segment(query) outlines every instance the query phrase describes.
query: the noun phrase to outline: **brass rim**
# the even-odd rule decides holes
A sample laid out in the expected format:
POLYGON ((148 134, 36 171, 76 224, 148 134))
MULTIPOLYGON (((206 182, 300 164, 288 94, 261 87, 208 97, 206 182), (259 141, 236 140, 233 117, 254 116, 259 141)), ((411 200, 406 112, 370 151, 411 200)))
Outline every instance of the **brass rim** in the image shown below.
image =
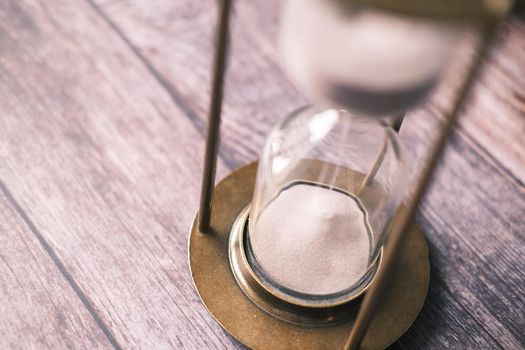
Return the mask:
POLYGON ((302 299, 293 297, 264 282, 256 273, 251 266, 246 254, 245 239, 246 225, 250 208, 248 204, 237 217, 232 227, 229 242, 229 256, 230 266, 237 283, 246 296, 261 309, 273 316, 290 323, 305 325, 325 325, 337 323, 346 320, 352 314, 353 309, 349 308, 349 304, 359 298, 369 286, 381 264, 382 250, 368 278, 362 282, 362 287, 356 291, 351 291, 343 297, 328 301, 309 303, 302 299))

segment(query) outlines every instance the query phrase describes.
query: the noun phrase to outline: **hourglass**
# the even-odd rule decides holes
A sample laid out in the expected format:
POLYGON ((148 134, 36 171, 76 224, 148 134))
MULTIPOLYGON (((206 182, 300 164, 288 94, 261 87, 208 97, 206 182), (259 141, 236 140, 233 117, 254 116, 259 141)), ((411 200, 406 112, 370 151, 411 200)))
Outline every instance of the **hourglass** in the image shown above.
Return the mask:
POLYGON ((426 296, 429 272, 426 243, 414 222, 414 213, 482 61, 497 23, 508 10, 509 2, 502 0, 481 1, 349 0, 288 0, 284 7, 280 40, 283 66, 291 81, 312 100, 312 104, 298 109, 287 116, 270 131, 259 162, 238 169, 214 187, 215 164, 217 151, 230 1, 223 0, 220 12, 201 204, 190 234, 189 253, 192 276, 200 296, 209 311, 224 328, 246 345, 256 349, 295 348, 384 348, 397 339, 413 322, 426 296), (407 109, 421 103, 437 82, 460 32, 468 25, 479 28, 481 33, 480 48, 448 115, 440 130, 423 169, 414 183, 408 183, 409 169, 403 145, 396 132, 407 109))

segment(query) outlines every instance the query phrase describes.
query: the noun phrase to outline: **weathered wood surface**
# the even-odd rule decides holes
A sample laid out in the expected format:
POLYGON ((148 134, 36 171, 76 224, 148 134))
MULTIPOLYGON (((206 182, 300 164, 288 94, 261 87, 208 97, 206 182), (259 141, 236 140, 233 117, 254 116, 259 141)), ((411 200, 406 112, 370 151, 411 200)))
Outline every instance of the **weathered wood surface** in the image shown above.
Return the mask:
MULTIPOLYGON (((71 332, 57 333, 48 341, 56 347, 82 347, 82 343, 121 348, 235 348, 240 346, 220 329, 200 304, 189 277, 186 254, 187 232, 197 204, 209 87, 212 35, 216 5, 214 1, 155 1, 78 0, 43 2, 9 0, 0 3, 0 178, 23 216, 7 210, 16 222, 29 220, 57 259, 40 256, 57 265, 45 275, 64 281, 62 267, 74 288, 54 287, 48 302, 69 302, 82 328, 71 322, 71 332), (94 320, 100 328, 86 335, 94 320), (73 301, 74 293, 86 298, 73 301)), ((498 40, 498 46, 476 88, 469 108, 452 138, 443 163, 418 216, 429 241, 432 267, 431 285, 427 302, 414 326, 394 346, 398 348, 494 348, 517 349, 525 347, 525 261, 525 187, 525 117, 525 21, 518 16, 507 23, 498 40)), ((232 36, 232 51, 224 109, 222 146, 218 177, 258 155, 265 135, 273 123, 305 101, 286 80, 278 67, 275 43, 279 2, 238 0, 236 4, 232 36)), ((410 113, 401 133, 415 159, 421 159, 433 134, 432 126, 446 108, 446 88, 440 89, 427 107, 410 113)), ((8 347, 29 348, 40 344, 29 336, 23 344, 26 317, 13 316, 13 311, 0 321, 0 333, 8 347)), ((22 275, 17 268, 14 275, 39 292, 51 287, 36 280, 37 273, 22 275)), ((39 320, 56 319, 48 307, 27 315, 39 320)), ((12 277, 2 280, 1 288, 11 289, 16 283, 12 277)), ((1 245, 0 254, 12 257, 13 252, 1 245)), ((6 266, 0 265, 2 274, 9 273, 6 266)), ((29 235, 26 227, 19 235, 29 235)))
POLYGON ((42 247, 40 234, 36 232, 28 218, 19 214, 17 205, 4 184, 0 183, 0 337, 0 349, 32 348, 45 349, 71 348, 86 349, 103 349, 111 346, 96 321, 83 304, 85 296, 68 283, 68 273, 57 269, 55 258, 46 244, 42 247))
MULTIPOLYGON (((189 228, 197 204, 202 148, 199 134, 135 55, 89 3, 82 0, 64 0, 51 3, 27 1, 2 2, 2 50, 0 54, 0 94, 2 114, 0 120, 1 158, 0 177, 28 217, 60 259, 98 316, 110 339, 120 348, 224 348, 232 341, 207 314, 194 291, 187 264, 186 241, 189 228)), ((9 345, 26 336, 22 324, 8 326, 21 320, 6 319, 0 332, 9 345)), ((54 299, 64 298, 56 287, 54 299)))

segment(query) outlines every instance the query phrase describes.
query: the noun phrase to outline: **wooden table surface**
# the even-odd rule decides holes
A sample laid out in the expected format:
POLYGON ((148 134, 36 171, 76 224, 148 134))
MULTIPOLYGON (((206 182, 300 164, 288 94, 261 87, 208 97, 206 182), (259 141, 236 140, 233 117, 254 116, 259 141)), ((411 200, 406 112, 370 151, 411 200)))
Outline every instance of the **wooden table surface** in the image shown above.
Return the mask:
MULTIPOLYGON (((192 284, 187 259, 187 234, 198 204, 208 99, 216 4, 213 0, 148 1, 144 0, 3 0, 0 9, 0 349, 167 349, 227 349, 243 347, 219 327, 201 304, 192 284)), ((432 270, 427 301, 413 327, 392 347, 406 349, 524 349, 525 340, 525 15, 513 15, 502 27, 497 42, 456 131, 452 135, 443 160, 417 216, 429 243, 432 270)), ((225 99, 218 176, 220 180, 234 168, 256 159, 270 126, 306 101, 286 80, 277 63, 276 43, 279 0, 236 0, 232 32, 232 46, 225 99)), ((460 68, 451 71, 427 105, 409 112, 401 132, 417 169, 435 132, 435 126, 449 106, 450 91, 462 75, 460 68)))

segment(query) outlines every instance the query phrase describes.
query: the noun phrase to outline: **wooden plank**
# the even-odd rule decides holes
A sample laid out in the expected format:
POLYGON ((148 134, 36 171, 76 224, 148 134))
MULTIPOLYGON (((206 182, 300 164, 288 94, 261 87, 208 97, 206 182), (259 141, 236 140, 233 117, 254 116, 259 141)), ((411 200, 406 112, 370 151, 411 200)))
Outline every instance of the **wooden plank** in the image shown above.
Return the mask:
MULTIPOLYGON (((472 98, 464 117, 460 121, 460 132, 476 151, 496 164, 523 185, 525 177, 525 140, 522 136, 525 130, 525 100, 523 93, 525 86, 525 61, 519 58, 525 56, 525 14, 520 14, 513 17, 501 26, 489 59, 472 94, 472 98)), ((429 104, 432 109, 441 115, 450 108, 450 102, 452 95, 463 78, 465 69, 472 55, 474 42, 467 41, 462 51, 457 56, 457 61, 453 65, 440 87, 433 95, 429 104)))
POLYGON ((0 261, 0 349, 111 349, 112 346, 89 312, 85 308, 77 294, 64 277, 34 234, 5 196, 5 187, 0 184, 0 261))
MULTIPOLYGON (((222 121, 221 156, 229 166, 236 167, 258 157, 265 135, 274 124, 305 101, 283 77, 275 60, 276 55, 274 42, 265 41, 266 30, 276 27, 274 22, 263 23, 258 17, 271 19, 279 5, 273 1, 256 3, 264 9, 272 5, 276 8, 267 12, 253 7, 250 2, 236 1, 234 5, 235 14, 232 25, 231 56, 229 61, 222 121)), ((190 1, 158 1, 154 7, 147 1, 126 2, 101 0, 96 2, 121 32, 153 66, 166 82, 170 90, 199 121, 200 128, 204 131, 208 102, 214 25, 216 17, 216 5, 214 1, 203 1, 198 3, 190 1)))
MULTIPOLYGON (((428 297, 425 304, 414 324, 397 343, 398 348, 403 349, 496 349, 501 348, 497 341, 490 337, 476 319, 470 314, 468 309, 464 308, 447 289, 447 284, 442 278, 439 272, 431 269, 431 274, 428 297)), ((433 252, 433 247, 431 247, 431 255, 433 252)), ((434 263, 432 255, 431 256, 432 262, 434 263)))
MULTIPOLYGON (((209 316, 200 302, 191 281, 186 252, 188 230, 196 209, 201 172, 202 140, 193 125, 175 105, 144 65, 87 2, 73 0, 49 2, 13 1, 2 2, 0 73, 0 136, 2 143, 0 150, 0 177, 72 277, 89 298, 97 315, 114 336, 120 348, 183 348, 188 349, 233 348, 237 346, 209 316)), ((224 165, 220 163, 220 171, 224 173, 224 165)))
MULTIPOLYGON (((522 296, 523 265, 518 262, 523 252, 523 227, 520 223, 524 208, 523 183, 523 164, 522 109, 525 101, 520 97, 524 82, 511 76, 502 77, 494 67, 504 66, 506 70, 523 74, 524 68, 519 58, 522 51, 523 21, 514 18, 507 26, 500 40, 503 53, 496 53, 476 90, 460 128, 449 148, 446 159, 421 212, 421 220, 428 234, 432 249, 436 250, 434 260, 435 278, 443 282, 433 284, 424 318, 432 317, 437 321, 423 324, 414 330, 420 339, 439 323, 435 344, 423 343, 430 348, 439 348, 452 344, 467 344, 484 347, 502 346, 514 348, 524 345, 518 329, 524 327, 522 314, 525 306, 522 296), (490 295, 490 301, 484 300, 484 295, 490 295)), ((278 3, 273 1, 255 2, 236 1, 236 15, 232 35, 232 52, 223 120, 223 159, 230 165, 238 165, 256 157, 268 128, 287 112, 303 103, 304 99, 286 82, 276 63, 275 38, 278 3)), ((102 10, 144 58, 152 62, 154 69, 197 119, 203 117, 208 97, 201 90, 209 84, 209 60, 215 7, 212 2, 197 5, 193 2, 157 2, 155 8, 145 1, 127 2, 96 0, 102 10)), ((416 157, 421 160, 432 137, 433 119, 440 118, 426 110, 411 112, 402 134, 416 157)), ((442 89, 433 98, 430 110, 440 112, 445 109, 444 98, 447 89, 442 89)), ((420 340, 410 337, 400 343, 407 348, 418 348, 420 340)))
MULTIPOLYGON (((442 286, 489 335, 505 348, 522 348, 525 344, 522 333, 525 322, 524 312, 525 304, 523 279, 525 281, 525 263, 521 257, 525 255, 525 223, 522 219, 525 209, 525 190, 472 150, 467 142, 456 132, 453 136, 427 196, 421 207, 419 218, 430 244, 433 274, 439 279, 442 286)), ((437 117, 423 110, 410 116, 400 134, 408 145, 413 159, 424 159, 424 150, 432 140, 437 117)), ((440 303, 430 299, 429 304, 440 303)))

